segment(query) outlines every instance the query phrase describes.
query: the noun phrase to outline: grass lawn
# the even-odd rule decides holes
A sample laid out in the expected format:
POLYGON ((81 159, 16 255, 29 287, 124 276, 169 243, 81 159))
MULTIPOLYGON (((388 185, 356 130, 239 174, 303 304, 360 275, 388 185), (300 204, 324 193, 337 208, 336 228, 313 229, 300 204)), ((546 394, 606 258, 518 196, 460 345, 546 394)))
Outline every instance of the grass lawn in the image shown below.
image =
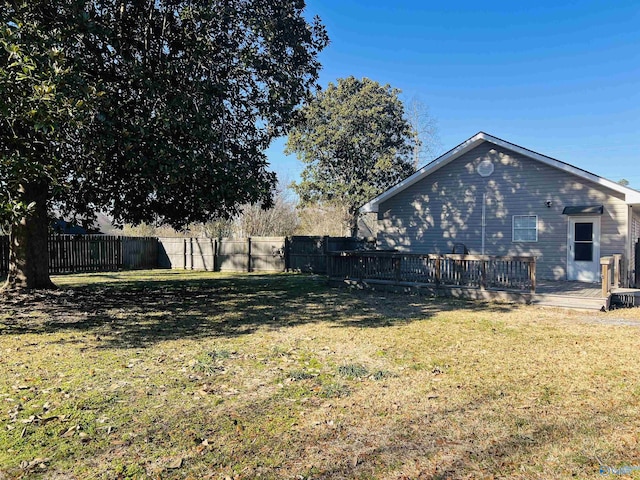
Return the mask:
POLYGON ((0 480, 19 478, 70 479, 115 478, 314 479, 603 478, 601 467, 614 478, 640 478, 640 309, 597 313, 478 303, 328 288, 321 277, 283 274, 260 275, 159 271, 54 276, 58 291, 30 296, 0 297, 0 480))

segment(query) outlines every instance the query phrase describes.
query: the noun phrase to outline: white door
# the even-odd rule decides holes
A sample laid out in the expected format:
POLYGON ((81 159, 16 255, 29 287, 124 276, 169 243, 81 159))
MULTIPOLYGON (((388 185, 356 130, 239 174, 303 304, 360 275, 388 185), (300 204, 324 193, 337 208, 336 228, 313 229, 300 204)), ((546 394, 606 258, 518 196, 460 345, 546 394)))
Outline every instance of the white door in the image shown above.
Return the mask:
POLYGON ((600 267, 599 263, 600 255, 600 217, 575 216, 577 217, 569 217, 567 279, 588 282, 600 282, 600 267))

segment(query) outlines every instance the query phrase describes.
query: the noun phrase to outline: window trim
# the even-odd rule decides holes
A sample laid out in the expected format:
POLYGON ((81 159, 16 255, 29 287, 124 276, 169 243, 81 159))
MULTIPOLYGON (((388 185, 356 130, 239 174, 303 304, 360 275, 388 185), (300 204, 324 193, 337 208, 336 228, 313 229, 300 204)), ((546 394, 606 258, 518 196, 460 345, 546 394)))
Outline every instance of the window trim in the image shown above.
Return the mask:
MULTIPOLYGON (((538 215, 532 215, 529 214, 525 215, 512 215, 512 243, 538 243, 538 233, 539 229, 538 220, 538 215), (520 218, 524 217, 535 218, 535 240, 524 240, 516 239, 516 234, 515 236, 516 230, 515 221, 516 217, 520 218)), ((532 227, 526 228, 518 228, 517 231, 531 231, 532 227)))

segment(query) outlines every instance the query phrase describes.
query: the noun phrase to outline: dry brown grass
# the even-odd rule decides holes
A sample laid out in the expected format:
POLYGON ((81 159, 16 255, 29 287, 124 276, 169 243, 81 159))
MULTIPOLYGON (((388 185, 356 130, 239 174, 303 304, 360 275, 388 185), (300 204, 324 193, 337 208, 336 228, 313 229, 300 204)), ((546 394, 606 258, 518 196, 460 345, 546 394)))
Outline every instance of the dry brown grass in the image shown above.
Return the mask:
MULTIPOLYGON (((398 479, 519 478, 602 478, 600 467, 640 466, 640 316, 638 310, 595 313, 447 301, 419 297, 328 289, 320 278, 293 275, 230 275, 164 271, 58 277, 61 291, 35 298, 4 298, 0 315, 0 478, 362 478, 398 479)), ((640 478, 639 471, 616 478, 640 478)))

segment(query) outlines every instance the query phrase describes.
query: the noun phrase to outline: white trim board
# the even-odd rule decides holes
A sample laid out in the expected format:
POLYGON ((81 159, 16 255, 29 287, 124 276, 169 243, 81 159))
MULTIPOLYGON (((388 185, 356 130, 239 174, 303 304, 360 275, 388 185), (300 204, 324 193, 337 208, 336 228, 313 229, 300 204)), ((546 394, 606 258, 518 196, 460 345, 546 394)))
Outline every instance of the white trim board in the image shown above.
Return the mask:
POLYGON ((381 194, 360 208, 360 213, 378 212, 379 204, 392 197, 463 155, 485 141, 512 151, 545 164, 551 166, 625 195, 626 204, 640 204, 640 192, 571 165, 535 152, 482 132, 480 132, 417 171, 413 174, 381 194))

